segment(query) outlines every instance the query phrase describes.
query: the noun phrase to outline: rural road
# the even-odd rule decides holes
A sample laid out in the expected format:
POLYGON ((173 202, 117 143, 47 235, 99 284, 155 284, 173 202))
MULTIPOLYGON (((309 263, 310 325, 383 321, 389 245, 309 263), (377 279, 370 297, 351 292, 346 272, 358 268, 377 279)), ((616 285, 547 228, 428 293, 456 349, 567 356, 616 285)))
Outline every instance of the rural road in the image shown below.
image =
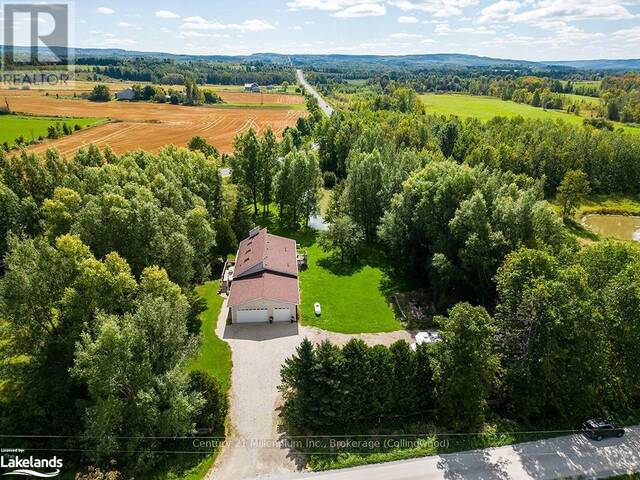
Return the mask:
POLYGON ((308 82, 307 82, 301 69, 297 69, 296 73, 298 81, 306 90, 310 94, 314 96, 317 100, 319 106, 324 113, 329 117, 333 114, 334 110, 308 82))
POLYGON ((496 448, 422 458, 319 473, 307 473, 279 476, 263 476, 258 478, 277 480, 293 479, 308 480, 463 480, 537 480, 580 477, 585 478, 602 478, 640 471, 640 426, 627 428, 627 434, 621 439, 606 439, 600 442, 593 442, 578 434, 563 437, 496 448))

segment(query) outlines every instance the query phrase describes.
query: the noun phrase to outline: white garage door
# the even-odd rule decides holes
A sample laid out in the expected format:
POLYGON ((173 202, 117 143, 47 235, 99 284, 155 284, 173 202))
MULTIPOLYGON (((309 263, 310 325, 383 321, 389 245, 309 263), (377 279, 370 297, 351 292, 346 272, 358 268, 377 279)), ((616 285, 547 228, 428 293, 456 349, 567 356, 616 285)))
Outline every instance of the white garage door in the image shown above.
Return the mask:
POLYGON ((282 322, 291 321, 291 310, 288 306, 287 308, 274 308, 273 313, 274 311, 274 322, 282 322))
POLYGON ((238 310, 236 314, 236 323, 253 323, 268 322, 268 309, 252 309, 250 310, 238 310))

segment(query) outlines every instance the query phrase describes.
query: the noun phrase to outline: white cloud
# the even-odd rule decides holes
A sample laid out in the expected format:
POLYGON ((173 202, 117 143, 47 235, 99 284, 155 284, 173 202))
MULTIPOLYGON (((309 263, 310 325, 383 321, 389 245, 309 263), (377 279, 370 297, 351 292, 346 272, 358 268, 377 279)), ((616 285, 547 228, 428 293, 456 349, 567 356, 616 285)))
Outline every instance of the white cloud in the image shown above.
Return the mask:
POLYGON ((501 0, 481 10, 478 22, 481 23, 509 21, 513 17, 515 13, 521 6, 520 2, 509 0, 501 0))
POLYGON ((230 35, 226 34, 220 34, 208 33, 197 31, 181 31, 178 36, 180 38, 230 38, 230 35))
POLYGON ((617 20, 624 19, 631 19, 635 16, 630 13, 624 5, 629 3, 625 0, 542 0, 537 3, 535 8, 516 15, 515 21, 531 21, 551 18, 568 20, 601 19, 617 20))
POLYGON ((276 28, 267 21, 257 19, 247 20, 239 24, 226 24, 216 21, 209 21, 201 17, 187 17, 181 27, 184 30, 196 30, 200 31, 221 30, 234 30, 242 32, 254 32, 270 30, 274 30, 276 28))
POLYGON ((478 4, 480 0, 388 0, 390 4, 404 11, 422 11, 430 13, 436 17, 446 17, 462 15, 464 8, 478 4))
POLYGON ((626 0, 546 0, 530 1, 501 0, 481 10, 478 22, 483 23, 492 22, 533 23, 543 21, 557 20, 566 21, 573 21, 593 19, 604 20, 620 20, 631 19, 635 17, 625 6, 639 2, 626 0))
POLYGON ((620 40, 631 43, 640 43, 640 26, 636 26, 631 28, 619 30, 612 34, 620 40))
POLYGON ((291 29, 295 31, 299 31, 303 30, 303 27, 302 27, 298 25, 294 26, 291 29))
POLYGON ((112 9, 107 7, 100 7, 98 8, 97 9, 97 13, 107 15, 111 15, 115 13, 115 10, 112 9))
POLYGON ((386 8, 383 4, 375 3, 364 3, 351 6, 335 13, 332 16, 343 19, 348 18, 353 18, 373 16, 381 16, 386 14, 386 8))
POLYGON ((405 24, 414 24, 419 22, 418 18, 414 16, 401 16, 397 18, 398 23, 405 24))
POLYGON ((127 28, 139 28, 139 25, 122 21, 118 23, 119 28, 120 27, 127 28))
POLYGON ((458 33, 468 35, 493 35, 497 32, 484 26, 474 27, 465 27, 453 28, 446 22, 442 22, 437 24, 434 32, 439 35, 443 36, 452 33, 458 33))
POLYGON ((208 21, 202 17, 198 16, 190 16, 192 17, 187 17, 183 19, 184 22, 191 23, 204 23, 208 21))
POLYGON ((181 17, 177 14, 173 12, 166 10, 158 10, 160 11, 156 11, 155 16, 159 18, 168 19, 174 19, 179 18, 181 17))
POLYGON ((371 3, 373 0, 292 0, 287 3, 289 10, 304 10, 302 9, 315 10, 334 11, 341 10, 359 4, 371 3))
POLYGON ((421 38, 424 36, 420 34, 416 34, 408 33, 401 32, 399 33, 394 33, 390 35, 390 38, 399 39, 414 39, 421 38))

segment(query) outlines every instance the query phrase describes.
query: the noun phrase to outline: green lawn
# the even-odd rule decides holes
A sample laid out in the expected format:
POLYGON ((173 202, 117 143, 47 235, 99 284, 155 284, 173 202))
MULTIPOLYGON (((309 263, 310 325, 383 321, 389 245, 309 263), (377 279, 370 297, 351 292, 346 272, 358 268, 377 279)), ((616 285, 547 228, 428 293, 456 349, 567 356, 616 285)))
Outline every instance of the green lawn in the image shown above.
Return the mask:
POLYGON ((214 280, 196 288, 197 293, 202 297, 206 299, 208 308, 201 316, 202 324, 201 328, 202 340, 197 357, 192 360, 187 367, 188 371, 202 370, 207 372, 216 378, 225 389, 229 388, 231 384, 231 371, 232 365, 231 354, 231 350, 228 344, 219 338, 215 333, 219 313, 224 299, 218 295, 219 282, 214 280))
MULTIPOLYGON (((498 98, 483 96, 474 96, 463 94, 425 94, 420 96, 428 113, 443 115, 456 115, 462 117, 476 117, 483 121, 487 121, 497 116, 512 117, 520 115, 525 118, 554 120, 559 119, 575 125, 583 125, 583 117, 557 110, 548 110, 510 101, 504 101, 498 98)), ((616 127, 622 127, 625 131, 640 134, 640 128, 628 126, 615 122, 616 127)))
POLYGON ((339 259, 323 251, 317 242, 317 232, 307 230, 296 232, 271 224, 267 226, 271 233, 295 239, 301 246, 300 250, 308 252, 308 268, 300 272, 301 304, 301 323, 331 331, 343 333, 368 333, 397 331, 403 329, 403 325, 396 319, 394 312, 389 303, 385 292, 392 290, 388 277, 381 268, 380 254, 376 251, 367 248, 358 264, 341 264, 339 259), (314 305, 317 301, 321 304, 322 314, 319 318, 315 316, 314 305))
POLYGON ((18 136, 22 136, 28 141, 37 139, 40 137, 46 137, 47 133, 48 127, 57 123, 67 123, 72 129, 76 124, 84 128, 103 122, 104 120, 97 118, 73 118, 51 117, 21 116, 17 115, 2 115, 0 118, 0 143, 8 142, 11 146, 18 136))

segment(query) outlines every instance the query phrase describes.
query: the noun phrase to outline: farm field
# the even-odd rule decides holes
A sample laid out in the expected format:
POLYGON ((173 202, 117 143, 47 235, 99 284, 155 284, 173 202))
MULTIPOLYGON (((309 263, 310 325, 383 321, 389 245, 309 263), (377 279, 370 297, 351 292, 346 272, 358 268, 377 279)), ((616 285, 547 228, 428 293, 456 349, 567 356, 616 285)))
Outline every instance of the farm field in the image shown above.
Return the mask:
MULTIPOLYGON (((539 119, 559 119, 577 125, 582 125, 583 117, 556 110, 548 110, 510 101, 505 101, 492 97, 474 96, 462 94, 425 94, 420 96, 428 113, 444 115, 456 115, 462 117, 476 117, 483 121, 487 121, 497 116, 513 117, 519 115, 526 118, 539 119)), ((616 126, 622 127, 625 131, 640 134, 640 128, 630 127, 616 122, 616 126)), ((589 97, 579 97, 583 99, 589 97)))
MULTIPOLYGON (((260 132, 270 125, 277 134, 281 134, 286 127, 295 125, 296 119, 307 114, 301 107, 287 108, 285 103, 282 108, 262 108, 259 104, 238 108, 228 105, 224 107, 192 107, 140 102, 116 102, 98 103, 75 99, 58 98, 35 91, 0 90, 0 97, 6 98, 14 112, 65 117, 93 117, 97 119, 109 118, 112 123, 79 132, 73 135, 32 147, 31 151, 42 152, 51 147, 56 147, 64 155, 70 155, 80 148, 92 143, 102 147, 109 144, 118 155, 136 149, 155 151, 167 144, 183 146, 195 135, 203 136, 223 153, 231 153, 234 136, 250 127, 260 132)), ((289 101, 289 95, 274 95, 274 105, 278 104, 278 99, 289 101)), ((247 96, 256 95, 240 93, 247 96)))
POLYGON ((67 123, 72 129, 76 124, 84 128, 94 125, 103 121, 101 118, 63 118, 43 117, 10 115, 0 116, 0 143, 8 142, 11 146, 18 136, 22 136, 28 141, 37 139, 42 136, 46 137, 49 127, 58 123, 67 123))

